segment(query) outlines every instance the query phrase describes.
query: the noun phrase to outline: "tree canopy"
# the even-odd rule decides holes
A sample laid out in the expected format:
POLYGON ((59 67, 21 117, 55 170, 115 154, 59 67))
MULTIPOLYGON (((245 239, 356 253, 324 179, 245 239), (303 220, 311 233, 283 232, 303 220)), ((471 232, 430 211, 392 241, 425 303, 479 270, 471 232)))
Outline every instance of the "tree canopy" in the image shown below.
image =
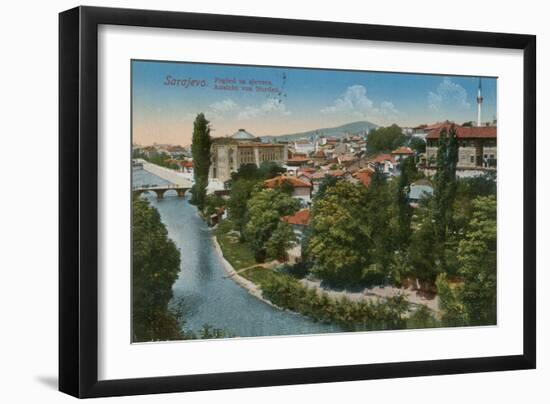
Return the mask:
POLYGON ((132 203, 132 213, 133 217, 132 226, 132 320, 134 342, 178 339, 182 338, 176 316, 169 310, 168 305, 172 297, 172 286, 178 277, 180 262, 180 254, 173 241, 168 238, 167 230, 161 221, 157 210, 150 206, 146 200, 134 196, 132 203))
POLYGON ((262 262, 266 257, 268 253, 268 246, 270 247, 269 252, 278 255, 282 248, 281 244, 272 239, 273 235, 280 240, 283 234, 291 236, 286 228, 280 224, 281 217, 294 214, 299 209, 299 201, 278 189, 261 189, 253 193, 247 204, 247 210, 248 220, 244 228, 244 236, 254 253, 257 261, 262 262), (267 244, 271 239, 271 244, 267 244))
POLYGON ((199 210, 203 210, 206 197, 206 189, 208 185, 208 178, 211 161, 210 151, 212 141, 210 135, 210 124, 203 113, 199 113, 194 122, 191 151, 192 151, 195 184, 193 185, 191 202, 197 205, 199 210))
POLYGON ((370 154, 389 152, 405 144, 407 137, 402 133, 402 129, 398 125, 394 124, 387 127, 382 127, 375 129, 368 134, 366 141, 367 152, 370 154))
POLYGON ((444 311, 443 321, 450 326, 496 324, 496 227, 496 198, 492 196, 476 198, 473 202, 474 212, 465 236, 459 243, 458 256, 459 268, 458 273, 462 279, 462 283, 454 286, 451 285, 446 274, 439 275, 437 285, 440 296, 440 305, 444 311))
POLYGON ((332 186, 326 188, 324 197, 316 201, 311 211, 310 228, 310 233, 307 246, 307 255, 312 262, 312 272, 322 279, 335 284, 348 284, 361 279, 362 274, 369 262, 368 246, 371 234, 371 230, 362 219, 363 213, 364 192, 361 187, 345 181, 338 181, 332 186))

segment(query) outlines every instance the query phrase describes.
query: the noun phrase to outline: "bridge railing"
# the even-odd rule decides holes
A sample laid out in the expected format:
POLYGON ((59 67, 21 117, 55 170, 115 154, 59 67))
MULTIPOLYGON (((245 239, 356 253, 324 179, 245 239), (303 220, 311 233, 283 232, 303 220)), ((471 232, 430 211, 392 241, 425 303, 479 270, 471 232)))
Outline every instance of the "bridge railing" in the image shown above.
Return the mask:
POLYGON ((151 185, 148 184, 144 185, 133 185, 131 189, 135 191, 140 190, 146 190, 165 189, 189 189, 189 187, 187 187, 180 185, 175 184, 161 185, 151 185))

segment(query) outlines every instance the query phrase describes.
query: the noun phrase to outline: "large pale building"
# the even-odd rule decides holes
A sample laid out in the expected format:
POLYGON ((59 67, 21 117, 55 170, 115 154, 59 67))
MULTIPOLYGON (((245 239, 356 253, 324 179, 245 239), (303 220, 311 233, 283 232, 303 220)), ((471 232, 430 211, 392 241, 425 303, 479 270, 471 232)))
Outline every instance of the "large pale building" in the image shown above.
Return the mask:
POLYGON ((211 165, 209 175, 211 179, 215 179, 223 182, 229 180, 232 172, 236 172, 242 165, 249 164, 254 164, 259 167, 262 162, 272 161, 282 165, 288 160, 288 150, 286 144, 272 143, 262 143, 260 139, 251 134, 244 129, 239 129, 236 133, 229 137, 214 138, 212 142, 211 151, 211 165))
MULTIPOLYGON (((457 168, 457 175, 461 176, 478 175, 484 172, 496 170, 497 162, 497 130, 496 126, 487 126, 473 127, 455 126, 459 146, 457 168)), ((426 152, 426 165, 428 169, 435 169, 440 132, 442 127, 430 131, 426 138, 427 143, 426 152)))

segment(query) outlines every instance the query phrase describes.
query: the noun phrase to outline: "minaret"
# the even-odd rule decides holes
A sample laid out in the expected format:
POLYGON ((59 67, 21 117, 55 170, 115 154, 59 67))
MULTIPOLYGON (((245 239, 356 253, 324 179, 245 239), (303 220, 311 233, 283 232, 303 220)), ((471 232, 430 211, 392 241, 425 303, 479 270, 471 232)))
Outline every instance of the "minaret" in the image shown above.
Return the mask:
POLYGON ((482 87, 481 86, 481 79, 480 77, 479 82, 477 98, 477 126, 480 127, 481 125, 481 108, 483 100, 483 98, 481 94, 482 87))

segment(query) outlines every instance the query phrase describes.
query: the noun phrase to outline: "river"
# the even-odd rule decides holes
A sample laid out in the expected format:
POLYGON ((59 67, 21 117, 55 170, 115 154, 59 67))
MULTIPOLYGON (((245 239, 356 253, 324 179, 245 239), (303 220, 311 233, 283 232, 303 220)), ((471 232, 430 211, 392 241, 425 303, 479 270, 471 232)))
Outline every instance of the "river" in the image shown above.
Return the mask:
MULTIPOLYGON (((239 337, 314 334, 341 331, 337 326, 315 322, 302 315, 287 311, 279 310, 259 300, 229 278, 225 278, 223 266, 213 244, 211 231, 206 224, 199 216, 195 207, 188 202, 189 194, 184 198, 177 198, 175 191, 167 191, 164 199, 158 200, 152 192, 142 194, 158 211, 170 237, 181 252, 181 265, 179 277, 173 286, 174 299, 183 298, 185 309, 186 330, 199 331, 205 323, 239 337)), ((168 182, 141 169, 133 168, 133 185, 164 185, 168 182)))

